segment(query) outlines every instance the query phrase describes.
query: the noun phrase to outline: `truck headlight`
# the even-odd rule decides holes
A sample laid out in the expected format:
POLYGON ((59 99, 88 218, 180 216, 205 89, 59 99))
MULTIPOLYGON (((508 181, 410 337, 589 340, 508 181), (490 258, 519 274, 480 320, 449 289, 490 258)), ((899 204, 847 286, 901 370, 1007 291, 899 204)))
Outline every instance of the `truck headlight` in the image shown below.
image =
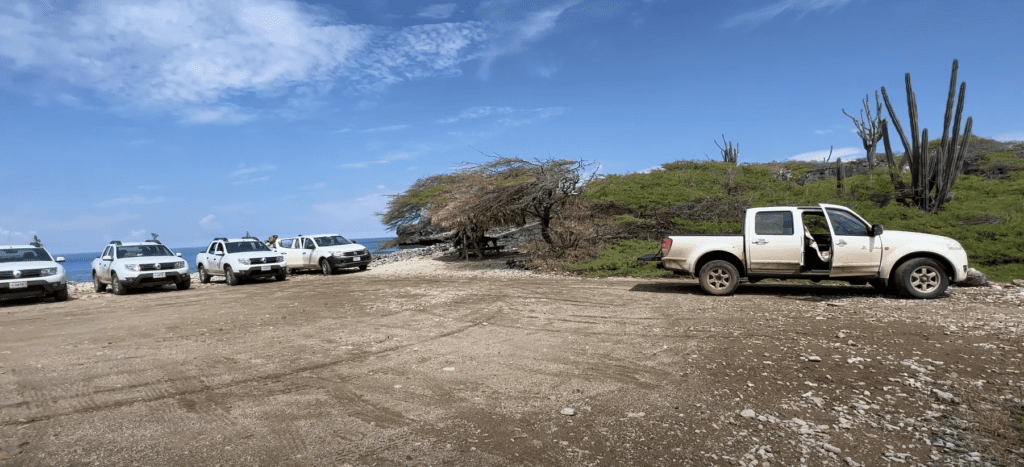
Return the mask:
POLYGON ((250 265, 251 263, 249 259, 243 258, 239 258, 238 260, 239 264, 246 265, 250 265))
POLYGON ((332 256, 337 257, 343 257, 346 255, 342 252, 334 252, 333 251, 332 256))
POLYGON ((124 266, 126 270, 131 271, 137 271, 138 269, 138 265, 134 264, 125 264, 124 266))
POLYGON ((277 257, 273 258, 273 262, 284 262, 284 257, 282 256, 277 257))
POLYGON ((56 275, 57 273, 57 269, 58 268, 55 267, 51 268, 47 268, 41 269, 40 274, 42 276, 47 276, 56 275))
POLYGON ((174 268, 177 269, 183 268, 185 267, 185 263, 184 261, 181 261, 174 263, 174 268))

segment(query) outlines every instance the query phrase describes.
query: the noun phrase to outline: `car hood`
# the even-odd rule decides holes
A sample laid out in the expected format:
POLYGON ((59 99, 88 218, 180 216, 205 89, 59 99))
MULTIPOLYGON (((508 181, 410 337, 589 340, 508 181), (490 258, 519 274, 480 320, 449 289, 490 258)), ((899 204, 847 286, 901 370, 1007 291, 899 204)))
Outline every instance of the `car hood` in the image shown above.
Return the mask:
POLYGON ((271 250, 269 251, 243 252, 231 254, 233 257, 250 259, 254 258, 277 257, 283 256, 280 252, 271 250))
POLYGON ((27 262, 0 263, 0 270, 7 271, 22 270, 39 269, 57 267, 63 269, 58 263, 51 261, 31 261, 27 262))
POLYGON ((118 259, 124 264, 145 264, 164 263, 181 261, 185 261, 183 258, 175 256, 148 256, 144 257, 124 258, 118 259))
POLYGON ((913 242, 930 242, 945 246, 951 242, 957 242, 952 238, 938 235, 915 232, 892 230, 885 230, 882 235, 882 239, 901 244, 913 242))
POLYGON ((350 244, 348 245, 318 247, 316 251, 331 252, 342 252, 344 253, 365 250, 367 248, 359 244, 350 244))

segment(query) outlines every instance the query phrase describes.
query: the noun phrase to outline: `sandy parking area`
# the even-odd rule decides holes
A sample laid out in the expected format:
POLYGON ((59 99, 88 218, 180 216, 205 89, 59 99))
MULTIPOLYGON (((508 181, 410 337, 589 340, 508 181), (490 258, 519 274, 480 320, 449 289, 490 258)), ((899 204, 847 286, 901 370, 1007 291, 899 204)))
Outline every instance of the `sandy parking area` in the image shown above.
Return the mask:
POLYGON ((1009 463, 1024 457, 1019 447, 993 436, 1023 391, 1024 288, 954 289, 946 300, 914 301, 884 296, 869 287, 769 284, 743 285, 735 297, 702 296, 694 280, 583 279, 501 271, 502 261, 460 263, 423 259, 328 277, 312 274, 231 287, 219 282, 185 291, 145 291, 122 296, 78 292, 66 303, 0 303, 0 466, 141 465, 465 465, 845 465, 1009 463))

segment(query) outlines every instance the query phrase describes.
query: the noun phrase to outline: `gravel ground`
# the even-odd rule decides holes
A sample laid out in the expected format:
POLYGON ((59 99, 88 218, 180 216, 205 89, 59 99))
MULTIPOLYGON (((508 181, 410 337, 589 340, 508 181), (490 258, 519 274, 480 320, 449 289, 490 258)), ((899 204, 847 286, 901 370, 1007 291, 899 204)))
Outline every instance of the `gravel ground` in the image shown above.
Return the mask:
POLYGON ((917 301, 882 295, 870 287, 766 282, 742 285, 734 297, 703 296, 694 280, 591 279, 534 273, 508 267, 509 256, 483 261, 459 261, 434 248, 404 251, 375 261, 368 271, 325 276, 312 272, 231 287, 218 280, 183 291, 142 291, 122 297, 93 292, 89 283, 74 288, 69 303, 22 301, 0 305, 0 465, 742 465, 1024 465, 1024 335, 1024 288, 1003 284, 974 288, 953 288, 943 300, 917 301))

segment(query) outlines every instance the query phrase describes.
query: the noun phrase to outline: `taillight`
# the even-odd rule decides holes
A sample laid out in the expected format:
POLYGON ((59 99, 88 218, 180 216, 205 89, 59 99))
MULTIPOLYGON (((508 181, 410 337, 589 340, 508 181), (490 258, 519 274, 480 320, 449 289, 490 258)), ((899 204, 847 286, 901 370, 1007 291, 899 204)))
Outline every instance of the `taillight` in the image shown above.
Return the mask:
POLYGON ((672 242, 671 238, 664 238, 661 244, 661 250, 663 253, 667 253, 671 248, 672 244, 672 242))

